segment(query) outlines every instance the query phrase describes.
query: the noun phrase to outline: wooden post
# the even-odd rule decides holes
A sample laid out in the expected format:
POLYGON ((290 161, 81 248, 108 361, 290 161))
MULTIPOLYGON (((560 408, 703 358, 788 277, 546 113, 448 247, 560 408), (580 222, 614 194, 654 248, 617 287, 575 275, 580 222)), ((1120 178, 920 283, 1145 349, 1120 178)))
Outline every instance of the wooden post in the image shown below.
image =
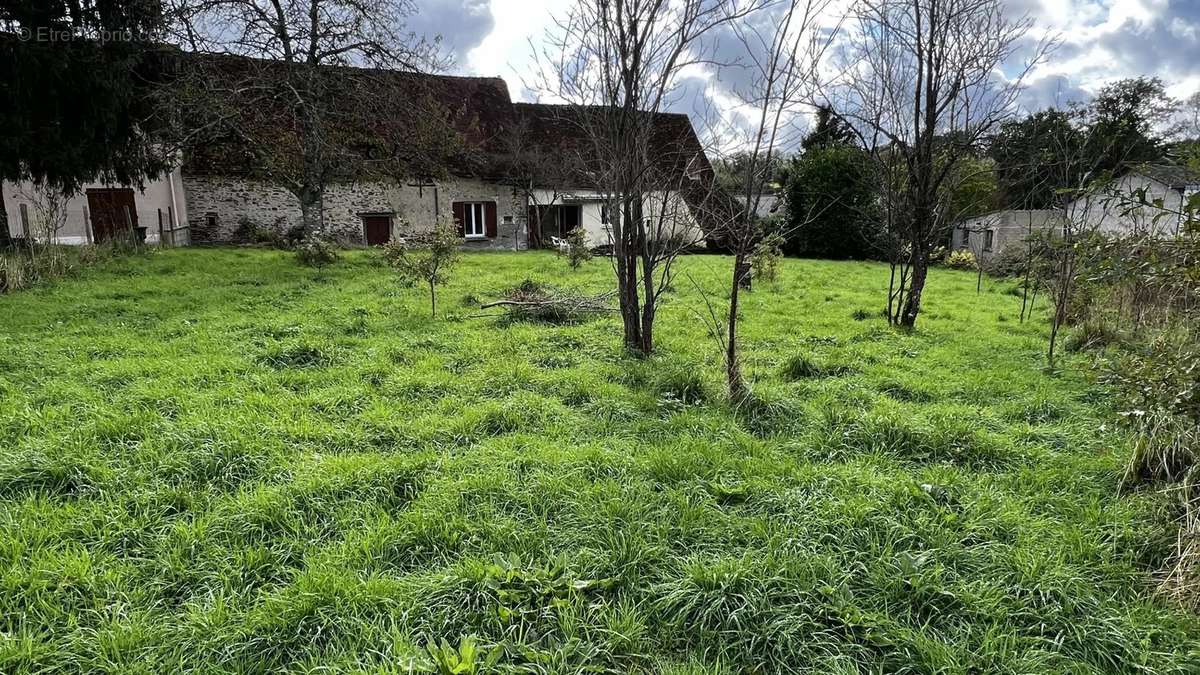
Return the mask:
POLYGON ((94 233, 91 222, 89 212, 87 206, 83 206, 84 230, 85 242, 89 245, 94 244, 94 233))
POLYGON ((30 238, 31 237, 28 211, 28 205, 22 202, 19 206, 19 210, 23 236, 27 244, 33 243, 30 238))
POLYGON ((133 237, 134 232, 132 223, 132 219, 130 210, 128 206, 124 206, 123 208, 125 216, 125 221, 127 226, 128 234, 133 237))
POLYGON ((165 246, 164 229, 163 213, 161 208, 157 209, 158 229, 159 238, 158 243, 160 247, 165 246))
POLYGON ((170 227, 170 247, 176 247, 176 232, 177 226, 173 209, 173 205, 168 205, 168 220, 170 227))

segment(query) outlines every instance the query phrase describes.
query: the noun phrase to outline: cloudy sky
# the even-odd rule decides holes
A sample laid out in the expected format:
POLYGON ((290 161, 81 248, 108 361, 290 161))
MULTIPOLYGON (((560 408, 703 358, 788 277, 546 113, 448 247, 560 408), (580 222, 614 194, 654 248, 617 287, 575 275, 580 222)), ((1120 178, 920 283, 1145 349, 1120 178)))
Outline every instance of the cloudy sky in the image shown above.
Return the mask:
MULTIPOLYGON (((1084 100, 1106 83, 1119 78, 1144 74, 1162 77, 1172 95, 1183 98, 1200 89, 1200 0, 1007 0, 1011 13, 1030 15, 1040 33, 1058 36, 1062 45, 1033 74, 1023 103, 1029 110, 1084 100)), ((504 77, 515 100, 536 100, 537 94, 529 88, 533 64, 533 54, 552 22, 574 0, 416 0, 420 13, 409 27, 427 34, 442 34, 446 48, 454 55, 457 73, 504 77)))

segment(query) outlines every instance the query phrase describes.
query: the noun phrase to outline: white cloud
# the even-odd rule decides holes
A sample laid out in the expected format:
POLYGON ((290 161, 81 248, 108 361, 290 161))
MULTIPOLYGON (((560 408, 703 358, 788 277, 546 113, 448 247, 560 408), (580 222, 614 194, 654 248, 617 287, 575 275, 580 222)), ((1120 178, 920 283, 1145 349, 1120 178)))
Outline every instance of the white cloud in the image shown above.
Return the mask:
MULTIPOLYGON (((1006 0, 1013 14, 1028 14, 1035 22, 1033 37, 1057 35, 1063 46, 1031 74, 1027 106, 1059 105, 1088 96, 1115 79, 1140 75, 1161 76, 1174 96, 1186 96, 1200 88, 1200 0, 1006 0)), ((537 94, 525 87, 537 84, 534 54, 554 24, 554 16, 562 16, 574 0, 420 0, 421 10, 432 9, 433 31, 442 33, 459 56, 457 70, 464 74, 504 77, 515 100, 533 100, 537 94)), ((729 105, 731 100, 720 91, 724 83, 712 81, 710 73, 694 74, 710 86, 700 88, 695 81, 688 89, 718 105, 729 105)), ((837 12, 843 12, 849 0, 837 0, 837 12)), ((675 109, 687 108, 686 102, 676 102, 675 109)))
POLYGON ((553 27, 554 16, 560 16, 569 6, 571 0, 491 0, 491 8, 495 23, 491 31, 468 54, 462 66, 466 72, 476 75, 503 77, 509 86, 510 92, 515 100, 532 100, 532 93, 525 91, 526 85, 537 86, 531 80, 535 75, 534 51, 549 29, 553 27))

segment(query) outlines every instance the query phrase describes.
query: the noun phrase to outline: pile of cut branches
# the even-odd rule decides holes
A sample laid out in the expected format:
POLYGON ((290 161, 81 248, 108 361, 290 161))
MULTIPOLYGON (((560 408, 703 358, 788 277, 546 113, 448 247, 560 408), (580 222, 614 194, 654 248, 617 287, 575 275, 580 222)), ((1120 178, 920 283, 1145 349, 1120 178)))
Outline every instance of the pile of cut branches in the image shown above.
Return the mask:
POLYGON ((506 311, 508 318, 515 320, 527 320, 558 324, 571 323, 614 311, 610 304, 614 291, 596 295, 582 294, 527 279, 520 284, 505 291, 501 299, 481 304, 481 309, 501 307, 506 311))

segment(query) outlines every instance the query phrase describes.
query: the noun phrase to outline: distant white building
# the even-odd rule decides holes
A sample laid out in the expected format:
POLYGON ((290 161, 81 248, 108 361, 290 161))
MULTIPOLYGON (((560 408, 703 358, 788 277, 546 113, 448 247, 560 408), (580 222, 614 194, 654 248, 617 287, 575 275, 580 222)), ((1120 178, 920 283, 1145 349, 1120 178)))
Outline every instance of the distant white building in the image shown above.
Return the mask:
POLYGON ((1064 210, 1000 210, 960 221, 954 228, 951 241, 952 248, 970 250, 984 259, 998 255, 1005 247, 1022 242, 1032 233, 1059 230, 1069 221, 1077 232, 1091 231, 1114 234, 1144 233, 1160 236, 1175 236, 1180 232, 1182 207, 1192 194, 1200 192, 1200 174, 1186 167, 1170 165, 1143 165, 1127 172, 1104 186, 1067 204, 1064 210), (1153 203, 1162 199, 1162 207, 1136 206, 1137 194, 1144 194, 1146 202, 1153 203))
POLYGON ((1062 224, 1062 212, 1055 210, 1000 210, 965 220, 959 223, 953 232, 952 247, 956 249, 969 250, 982 259, 986 259, 998 254, 1006 246, 1022 243, 1031 233, 1047 231, 1062 224))
POLYGON ((1106 184, 1102 189, 1071 202, 1066 211, 1079 231, 1095 231, 1119 234, 1137 233, 1164 236, 1174 236, 1180 233, 1183 206, 1191 195, 1200 191, 1200 174, 1186 167, 1170 165, 1144 165, 1106 184), (1146 202, 1153 203, 1162 200, 1162 208, 1149 206, 1133 206, 1138 194, 1144 194, 1146 202))

